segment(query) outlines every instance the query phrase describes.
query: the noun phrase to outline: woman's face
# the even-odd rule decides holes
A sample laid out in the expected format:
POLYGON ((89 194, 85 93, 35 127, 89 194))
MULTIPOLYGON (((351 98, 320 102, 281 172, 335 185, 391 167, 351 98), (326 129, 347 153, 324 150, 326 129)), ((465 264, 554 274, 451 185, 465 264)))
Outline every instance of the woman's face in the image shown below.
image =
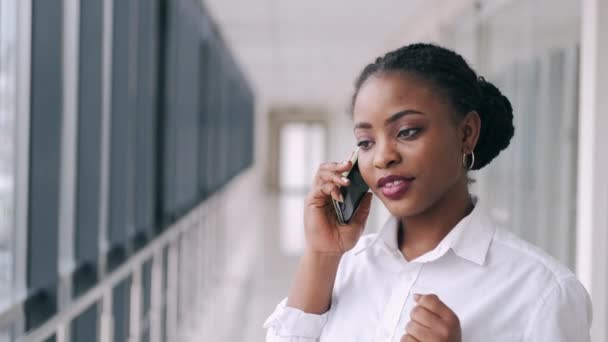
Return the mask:
POLYGON ((454 119, 453 109, 443 96, 428 82, 414 76, 399 72, 389 72, 373 76, 366 81, 360 89, 355 102, 353 114, 355 139, 360 147, 359 156, 359 167, 364 179, 374 194, 379 197, 391 214, 400 217, 413 216, 424 212, 439 201, 462 181, 466 182, 466 173, 461 163, 466 139, 466 128, 454 119))

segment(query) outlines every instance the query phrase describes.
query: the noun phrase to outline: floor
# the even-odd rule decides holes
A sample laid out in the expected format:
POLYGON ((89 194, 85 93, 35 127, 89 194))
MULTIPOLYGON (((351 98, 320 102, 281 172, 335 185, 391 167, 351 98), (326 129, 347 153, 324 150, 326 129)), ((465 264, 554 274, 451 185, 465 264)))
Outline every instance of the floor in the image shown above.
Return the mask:
POLYGON ((287 227, 281 224, 280 214, 281 203, 277 197, 271 198, 267 201, 266 221, 275 223, 266 225, 259 231, 263 234, 260 245, 257 251, 257 257, 253 265, 252 275, 246 293, 246 301, 244 305, 244 313, 243 317, 244 327, 241 335, 237 330, 230 341, 264 341, 266 331, 261 327, 266 318, 274 309, 277 303, 281 301, 287 294, 298 262, 298 257, 292 249, 289 254, 284 248, 281 241, 294 241, 300 236, 302 226, 295 224, 302 221, 294 218, 294 226, 287 227), (283 234, 294 234, 288 238, 283 234))
MULTIPOLYGON (((180 328, 180 341, 187 342, 201 341, 252 342, 265 341, 266 330, 262 328, 265 319, 271 314, 275 307, 287 294, 298 260, 297 244, 303 246, 301 210, 292 207, 291 213, 284 211, 285 203, 276 196, 266 194, 262 196, 258 193, 254 199, 224 198, 223 203, 230 203, 229 207, 237 206, 247 208, 242 212, 226 211, 232 222, 225 222, 229 227, 226 234, 236 237, 227 249, 226 265, 223 274, 218 275, 217 286, 207 291, 203 311, 180 328), (281 217, 286 220, 287 224, 281 224, 281 217)), ((250 192, 251 188, 246 184, 236 193, 250 192)))
MULTIPOLYGON (((240 179, 222 200, 225 208, 223 215, 227 220, 220 225, 226 227, 229 242, 226 246, 226 267, 222 266, 223 274, 219 275, 215 291, 207 293, 206 310, 183 331, 187 336, 182 340, 186 342, 201 341, 252 342, 265 341, 266 332, 262 324, 282 299, 287 296, 304 244, 303 225, 303 206, 305 194, 292 193, 281 195, 264 193, 256 177, 240 179), (234 211, 234 207, 246 209, 234 211)), ((376 221, 383 221, 385 213, 379 209, 379 203, 374 203, 368 223, 372 222, 371 226, 377 226, 376 221)))

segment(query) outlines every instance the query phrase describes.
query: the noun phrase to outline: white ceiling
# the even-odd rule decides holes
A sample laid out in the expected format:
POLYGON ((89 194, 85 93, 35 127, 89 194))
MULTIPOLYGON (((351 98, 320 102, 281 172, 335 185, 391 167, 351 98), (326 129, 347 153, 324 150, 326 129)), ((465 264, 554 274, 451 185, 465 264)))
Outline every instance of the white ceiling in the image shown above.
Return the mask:
POLYGON ((346 107, 352 88, 353 81, 364 66, 389 48, 390 42, 398 40, 399 31, 407 27, 408 20, 424 0, 394 0, 372 1, 340 0, 307 0, 303 1, 285 0, 202 0, 218 23, 224 37, 255 87, 256 95, 269 105, 301 105, 346 107))

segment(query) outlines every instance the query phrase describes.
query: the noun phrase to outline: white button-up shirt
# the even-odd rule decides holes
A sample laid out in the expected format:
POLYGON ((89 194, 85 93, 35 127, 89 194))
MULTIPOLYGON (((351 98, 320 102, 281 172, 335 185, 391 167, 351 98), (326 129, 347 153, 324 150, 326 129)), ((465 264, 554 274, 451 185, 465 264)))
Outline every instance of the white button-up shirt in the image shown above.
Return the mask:
POLYGON ((333 290, 330 310, 322 315, 310 314, 285 305, 286 298, 280 303, 264 324, 268 342, 325 341, 399 341, 410 318, 410 312, 414 306, 413 293, 435 294, 459 317, 463 341, 522 341, 581 342, 590 341, 591 303, 587 292, 572 272, 540 249, 524 241, 508 231, 496 226, 478 203, 473 211, 459 222, 434 249, 408 262, 399 250, 397 240, 398 219, 391 216, 378 234, 363 235, 353 249, 344 254, 340 262, 333 290))

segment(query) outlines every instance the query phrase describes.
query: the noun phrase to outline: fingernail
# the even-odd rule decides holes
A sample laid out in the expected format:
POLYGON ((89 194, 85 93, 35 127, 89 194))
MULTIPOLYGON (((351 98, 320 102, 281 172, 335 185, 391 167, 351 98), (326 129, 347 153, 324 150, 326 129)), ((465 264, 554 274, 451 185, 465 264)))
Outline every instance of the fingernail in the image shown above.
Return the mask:
POLYGON ((414 297, 414 301, 417 302, 418 302, 421 297, 421 295, 419 294, 414 294, 413 297, 414 297))
POLYGON ((343 177, 341 178, 344 182, 349 183, 350 181, 347 177, 343 177))
POLYGON ((342 165, 346 165, 350 162, 348 160, 343 162, 342 161, 342 165))

